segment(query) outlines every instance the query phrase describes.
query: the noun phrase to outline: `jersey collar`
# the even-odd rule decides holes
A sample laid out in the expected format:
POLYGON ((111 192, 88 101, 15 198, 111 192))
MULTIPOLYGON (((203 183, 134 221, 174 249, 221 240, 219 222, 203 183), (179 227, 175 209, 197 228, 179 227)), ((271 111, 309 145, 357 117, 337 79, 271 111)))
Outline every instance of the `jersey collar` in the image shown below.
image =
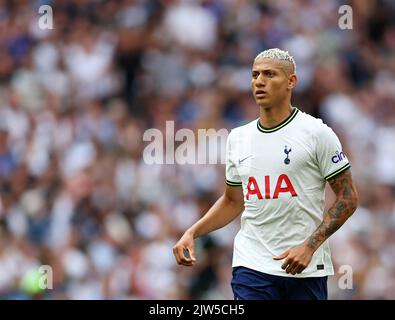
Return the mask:
POLYGON ((292 121, 296 116, 299 111, 296 107, 293 107, 293 109, 291 113, 286 119, 276 126, 271 128, 266 128, 262 126, 258 118, 257 122, 257 126, 258 130, 264 133, 271 133, 276 131, 284 127, 292 121))

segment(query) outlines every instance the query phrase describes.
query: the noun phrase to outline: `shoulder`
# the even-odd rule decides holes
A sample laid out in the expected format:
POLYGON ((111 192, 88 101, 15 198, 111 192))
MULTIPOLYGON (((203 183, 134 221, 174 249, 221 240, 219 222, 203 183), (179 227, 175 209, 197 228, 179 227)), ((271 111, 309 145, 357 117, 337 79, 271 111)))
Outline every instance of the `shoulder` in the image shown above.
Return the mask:
POLYGON ((321 118, 317 118, 309 114, 299 110, 300 123, 302 123, 304 128, 309 131, 312 136, 316 138, 324 137, 328 135, 333 135, 334 133, 331 127, 328 126, 321 118))
POLYGON ((304 125, 312 130, 320 130, 322 127, 327 126, 323 121, 321 118, 317 118, 311 115, 300 110, 299 111, 299 116, 304 125))
POLYGON ((254 120, 249 122, 243 125, 233 128, 230 132, 228 136, 228 139, 231 140, 237 140, 245 138, 247 136, 256 129, 258 119, 256 119, 254 120))

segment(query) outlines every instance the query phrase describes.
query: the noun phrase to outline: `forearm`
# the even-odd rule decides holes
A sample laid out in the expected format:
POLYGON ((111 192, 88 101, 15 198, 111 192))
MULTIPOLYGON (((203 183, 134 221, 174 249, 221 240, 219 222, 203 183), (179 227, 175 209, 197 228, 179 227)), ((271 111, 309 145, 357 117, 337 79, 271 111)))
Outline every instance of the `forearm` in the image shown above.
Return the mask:
POLYGON ((322 223, 318 227, 313 233, 305 242, 308 248, 315 251, 319 248, 322 243, 326 240, 344 224, 349 217, 353 214, 357 207, 358 201, 358 196, 357 191, 352 179, 350 170, 346 170, 346 171, 337 176, 334 177, 328 181, 330 186, 336 195, 336 200, 329 210, 324 214, 322 223))
POLYGON ((223 194, 217 201, 200 220, 193 225, 187 232, 189 232, 196 238, 223 227, 228 224, 232 221, 241 213, 244 208, 243 204, 232 200, 228 198, 223 194))
POLYGON ((349 198, 338 198, 332 206, 324 215, 322 223, 318 227, 313 233, 306 241, 307 246, 314 251, 318 249, 324 241, 325 241, 343 225, 349 217, 353 214, 356 209, 356 205, 357 201, 353 196, 349 198))

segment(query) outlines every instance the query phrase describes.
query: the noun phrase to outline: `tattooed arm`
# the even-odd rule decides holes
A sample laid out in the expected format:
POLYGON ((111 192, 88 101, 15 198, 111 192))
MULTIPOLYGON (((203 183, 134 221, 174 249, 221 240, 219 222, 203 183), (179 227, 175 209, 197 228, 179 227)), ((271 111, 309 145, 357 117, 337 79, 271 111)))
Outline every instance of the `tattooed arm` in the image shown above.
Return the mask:
POLYGON ((328 211, 324 214, 322 223, 318 227, 306 241, 300 245, 288 250, 279 256, 273 258, 276 260, 280 260, 287 258, 281 267, 288 273, 294 274, 302 272, 309 264, 314 253, 320 246, 327 239, 344 224, 347 219, 353 214, 357 207, 358 199, 357 192, 354 183, 353 183, 350 170, 346 170, 346 171, 334 177, 328 181, 332 189, 336 195, 336 201, 328 211))
POLYGON ((336 201, 328 211, 324 215, 322 222, 312 235, 308 238, 307 243, 308 247, 315 251, 317 250, 320 245, 342 226, 349 217, 353 214, 357 207, 358 199, 357 192, 354 183, 353 183, 350 170, 346 170, 346 171, 328 181, 336 196, 336 201))

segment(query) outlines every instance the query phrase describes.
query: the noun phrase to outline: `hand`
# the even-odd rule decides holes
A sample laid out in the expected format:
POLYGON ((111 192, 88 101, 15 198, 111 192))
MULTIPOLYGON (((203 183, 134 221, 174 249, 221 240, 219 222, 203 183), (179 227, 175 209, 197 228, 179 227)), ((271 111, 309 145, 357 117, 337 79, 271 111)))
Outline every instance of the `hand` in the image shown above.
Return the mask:
POLYGON ((173 248, 173 253, 176 259, 178 264, 188 266, 193 266, 196 260, 194 252, 194 239, 193 235, 189 232, 187 231, 177 243, 173 248))
POLYGON ((293 275, 297 273, 301 273, 309 264, 312 258, 314 251, 305 244, 304 243, 290 249, 289 249, 277 257, 273 257, 274 260, 281 260, 286 258, 285 262, 282 264, 281 268, 287 272, 293 275))

